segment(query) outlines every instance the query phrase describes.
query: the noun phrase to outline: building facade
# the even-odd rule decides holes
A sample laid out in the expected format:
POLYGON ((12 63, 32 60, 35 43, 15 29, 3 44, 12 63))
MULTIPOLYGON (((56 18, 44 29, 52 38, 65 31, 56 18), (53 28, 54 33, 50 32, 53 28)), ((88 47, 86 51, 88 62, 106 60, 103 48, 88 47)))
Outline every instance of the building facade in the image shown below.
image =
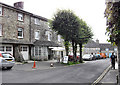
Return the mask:
POLYGON ((86 45, 85 43, 83 50, 83 54, 89 54, 94 53, 95 54, 100 53, 104 53, 108 56, 110 56, 112 53, 113 51, 117 56, 117 47, 112 45, 113 44, 105 43, 99 43, 99 40, 96 40, 96 42, 92 40, 90 40, 86 45))
POLYGON ((61 43, 58 43, 58 36, 54 31, 49 28, 48 24, 48 20, 45 18, 28 12, 23 10, 23 2, 18 2, 14 4, 14 7, 0 2, 0 51, 4 52, 8 52, 12 54, 15 58, 15 59, 22 58, 25 60, 34 59, 38 60, 42 59, 50 59, 53 57, 52 48, 48 48, 51 47, 56 47, 62 46, 61 39, 59 42, 61 43))

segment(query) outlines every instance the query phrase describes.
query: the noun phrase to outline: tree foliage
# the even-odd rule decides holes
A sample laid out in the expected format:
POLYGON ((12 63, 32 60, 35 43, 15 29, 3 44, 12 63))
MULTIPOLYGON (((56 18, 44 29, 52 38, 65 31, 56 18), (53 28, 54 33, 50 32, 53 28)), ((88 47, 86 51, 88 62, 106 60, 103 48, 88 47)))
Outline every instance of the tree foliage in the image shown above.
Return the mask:
POLYGON ((111 2, 107 2, 109 3, 105 3, 107 4, 105 12, 105 16, 107 19, 107 25, 106 23, 107 27, 106 30, 109 37, 110 37, 109 41, 113 43, 116 42, 114 43, 118 44, 120 40, 120 2, 113 2, 115 3, 111 2))
MULTIPOLYGON (((87 43, 87 42, 93 35, 91 31, 91 29, 86 23, 86 22, 81 19, 77 16, 70 10, 58 10, 58 11, 54 16, 50 22, 50 26, 53 30, 57 31, 58 34, 62 35, 65 41, 65 45, 66 51, 67 54, 65 55, 68 55, 69 43, 70 42, 72 42, 73 54, 74 59, 76 62, 76 54, 77 48, 77 44, 81 44, 80 46, 85 43, 87 43)), ((80 50, 82 51, 81 48, 80 50)))
MULTIPOLYGON (((76 36, 77 36, 77 34, 79 26, 79 18, 70 10, 58 10, 56 14, 54 16, 50 22, 50 27, 56 31, 57 31, 57 33, 63 36, 65 41, 66 42, 70 41, 74 41, 76 36)), ((69 47, 65 46, 67 50, 67 48, 69 47)))

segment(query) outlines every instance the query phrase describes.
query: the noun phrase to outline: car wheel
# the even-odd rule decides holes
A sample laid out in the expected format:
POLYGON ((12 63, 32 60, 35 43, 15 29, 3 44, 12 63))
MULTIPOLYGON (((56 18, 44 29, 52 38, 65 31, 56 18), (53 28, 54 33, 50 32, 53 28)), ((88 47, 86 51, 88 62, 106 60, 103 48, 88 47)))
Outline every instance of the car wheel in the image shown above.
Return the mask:
POLYGON ((7 69, 11 69, 13 67, 7 67, 7 69))

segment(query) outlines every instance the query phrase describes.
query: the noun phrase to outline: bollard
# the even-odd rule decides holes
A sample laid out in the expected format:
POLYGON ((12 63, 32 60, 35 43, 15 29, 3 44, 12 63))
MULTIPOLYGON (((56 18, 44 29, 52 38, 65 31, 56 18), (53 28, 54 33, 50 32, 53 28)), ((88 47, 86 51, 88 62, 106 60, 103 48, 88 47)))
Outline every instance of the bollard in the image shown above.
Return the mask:
POLYGON ((54 65, 51 61, 50 66, 51 67, 55 66, 54 65))
POLYGON ((118 85, 118 73, 116 76, 117 83, 118 85))

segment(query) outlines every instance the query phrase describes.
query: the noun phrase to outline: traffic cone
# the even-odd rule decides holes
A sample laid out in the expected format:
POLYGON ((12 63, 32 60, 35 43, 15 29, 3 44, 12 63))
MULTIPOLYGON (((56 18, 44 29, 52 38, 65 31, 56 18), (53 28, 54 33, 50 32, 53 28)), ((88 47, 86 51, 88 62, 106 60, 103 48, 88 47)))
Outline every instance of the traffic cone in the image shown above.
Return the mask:
POLYGON ((34 64, 32 68, 36 68, 35 60, 34 59, 34 64))

